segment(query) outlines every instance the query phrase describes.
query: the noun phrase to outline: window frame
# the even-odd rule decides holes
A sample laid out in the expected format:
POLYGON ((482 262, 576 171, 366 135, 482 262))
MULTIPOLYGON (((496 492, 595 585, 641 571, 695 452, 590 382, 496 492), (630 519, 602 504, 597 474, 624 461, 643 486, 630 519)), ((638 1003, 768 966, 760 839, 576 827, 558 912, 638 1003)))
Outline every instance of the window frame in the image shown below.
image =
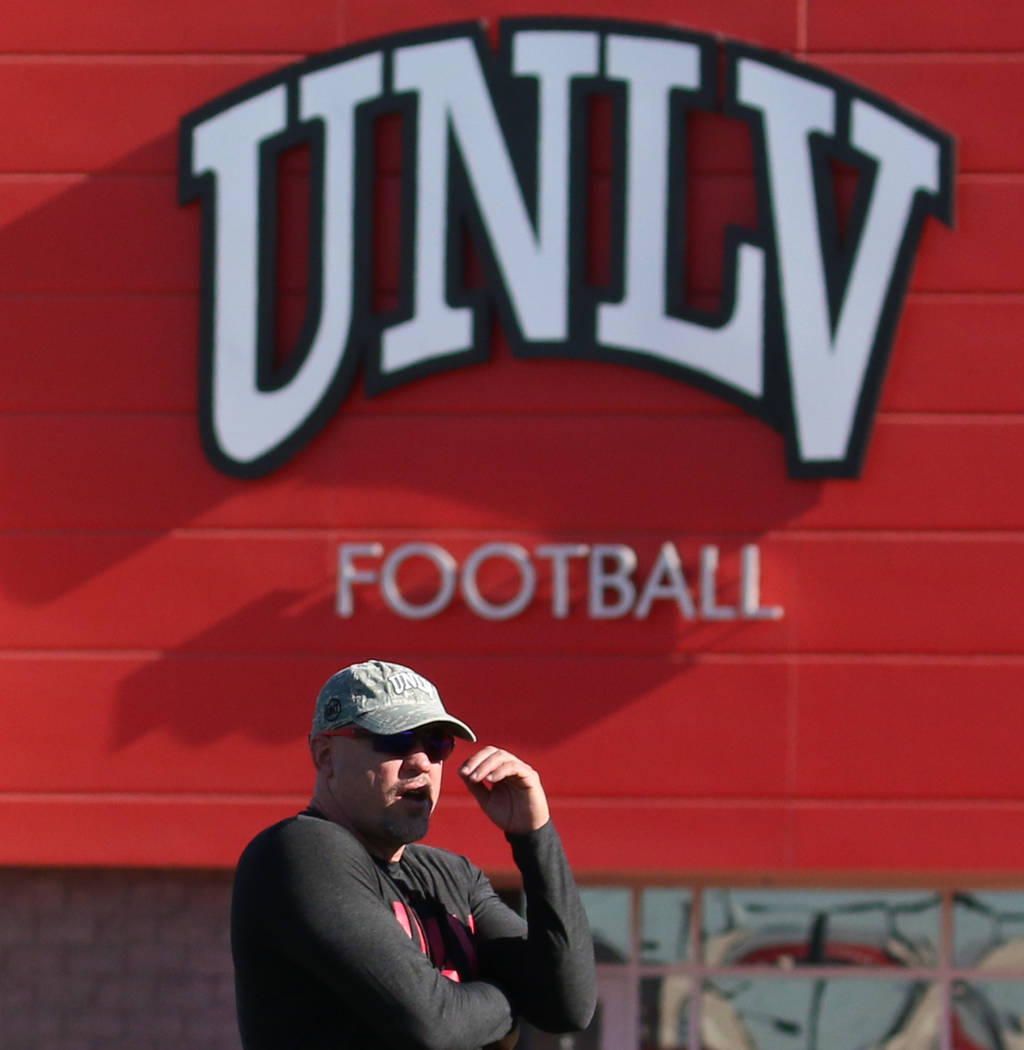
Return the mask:
MULTIPOLYGON (((791 882, 752 883, 728 878, 697 880, 667 877, 646 881, 609 878, 580 883, 583 890, 629 890, 629 952, 624 962, 598 962, 598 972, 629 989, 628 1011, 635 1034, 633 1045, 620 1050, 637 1050, 640 1046, 641 982, 646 978, 682 975, 691 979, 691 990, 721 980, 779 980, 788 979, 841 981, 875 979, 932 985, 938 988, 941 1005, 938 1050, 953 1050, 954 993, 960 982, 974 986, 1000 982, 1024 982, 1024 966, 992 969, 976 964, 955 964, 954 926, 958 896, 992 892, 1024 893, 1020 885, 985 885, 977 879, 961 880, 974 886, 969 891, 950 884, 942 888, 920 882, 909 884, 896 880, 859 884, 854 880, 831 883, 791 882), (937 959, 933 965, 911 965, 858 963, 845 966, 801 964, 792 968, 771 964, 711 964, 705 960, 703 931, 706 894, 718 890, 755 891, 762 893, 831 891, 855 894, 919 893, 936 895, 939 912, 937 959), (686 959, 669 962, 644 962, 643 899, 647 889, 674 889, 690 893, 690 910, 686 959)), ((687 1017, 686 1047, 699 1048, 703 994, 691 997, 687 1017)))

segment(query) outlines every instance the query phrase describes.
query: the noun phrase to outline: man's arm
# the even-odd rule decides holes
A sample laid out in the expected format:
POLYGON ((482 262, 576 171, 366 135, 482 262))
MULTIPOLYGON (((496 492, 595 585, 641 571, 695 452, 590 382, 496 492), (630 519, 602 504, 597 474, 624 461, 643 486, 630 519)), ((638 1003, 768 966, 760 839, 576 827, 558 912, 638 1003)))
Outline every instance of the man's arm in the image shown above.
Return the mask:
POLYGON ((551 823, 547 800, 537 771, 511 753, 490 746, 477 752, 460 767, 460 774, 488 817, 506 834, 522 876, 527 905, 527 927, 524 941, 521 930, 514 936, 495 896, 481 901, 476 916, 481 944, 482 973, 491 973, 511 991, 517 1009, 537 1027, 550 1031, 582 1030, 592 1019, 596 998, 593 947, 587 919, 557 833, 551 823))

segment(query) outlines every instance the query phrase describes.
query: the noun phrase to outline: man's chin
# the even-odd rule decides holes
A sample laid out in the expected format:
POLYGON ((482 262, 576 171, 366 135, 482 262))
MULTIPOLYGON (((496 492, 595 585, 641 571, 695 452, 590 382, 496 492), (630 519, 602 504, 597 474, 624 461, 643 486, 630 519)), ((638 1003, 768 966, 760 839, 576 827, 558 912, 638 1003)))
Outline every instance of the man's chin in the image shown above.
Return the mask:
POLYGON ((425 837, 429 828, 430 814, 429 810, 423 815, 408 815, 403 817, 389 816, 384 825, 385 832, 395 841, 406 844, 413 843, 425 837))

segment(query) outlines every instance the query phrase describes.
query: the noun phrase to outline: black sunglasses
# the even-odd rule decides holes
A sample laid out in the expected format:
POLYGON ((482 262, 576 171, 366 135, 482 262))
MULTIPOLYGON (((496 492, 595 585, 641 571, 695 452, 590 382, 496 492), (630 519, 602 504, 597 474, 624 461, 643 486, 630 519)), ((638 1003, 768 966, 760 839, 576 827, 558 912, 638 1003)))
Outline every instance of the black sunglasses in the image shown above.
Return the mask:
POLYGON ((437 763, 446 759, 452 754, 455 744, 454 736, 439 729, 413 729, 391 734, 377 734, 355 726, 344 726, 339 728, 325 731, 320 735, 327 736, 339 736, 356 739, 370 739, 374 751, 394 757, 404 757, 417 750, 423 750, 432 763, 437 763))

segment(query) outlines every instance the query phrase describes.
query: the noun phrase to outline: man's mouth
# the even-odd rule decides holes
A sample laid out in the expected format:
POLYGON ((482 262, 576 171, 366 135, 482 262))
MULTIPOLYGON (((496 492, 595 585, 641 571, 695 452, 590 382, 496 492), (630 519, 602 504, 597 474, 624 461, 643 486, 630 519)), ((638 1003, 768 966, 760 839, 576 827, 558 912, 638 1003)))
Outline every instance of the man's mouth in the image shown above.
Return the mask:
POLYGON ((423 786, 403 788, 398 797, 403 801, 416 802, 430 804, 431 800, 430 786, 424 785, 423 786))

